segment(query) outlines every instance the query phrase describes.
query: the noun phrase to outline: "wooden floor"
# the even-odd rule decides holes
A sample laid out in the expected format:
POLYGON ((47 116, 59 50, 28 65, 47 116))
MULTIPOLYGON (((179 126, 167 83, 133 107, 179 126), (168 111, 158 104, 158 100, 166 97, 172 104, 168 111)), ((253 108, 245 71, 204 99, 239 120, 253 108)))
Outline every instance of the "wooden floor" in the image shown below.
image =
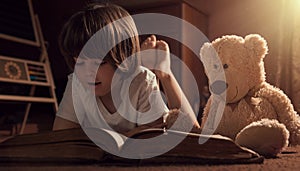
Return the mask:
MULTIPOLYGON (((133 166, 108 166, 94 165, 96 164, 90 165, 75 165, 77 166, 69 165, 36 165, 38 166, 31 165, 21 164, 23 165, 0 166, 0 170, 7 171, 35 171, 39 170, 48 171, 99 171, 103 170, 104 171, 115 171, 119 170, 124 171, 128 170, 133 171, 143 170, 154 171, 166 170, 169 171, 180 171, 178 170, 187 171, 201 170, 220 171, 242 171, 246 170, 251 171, 263 170, 270 171, 294 171, 299 170, 300 166, 300 145, 295 147, 288 147, 276 158, 265 159, 263 164, 245 164, 223 165, 163 165, 157 165, 137 166, 139 167, 133 166)), ((30 129, 36 129, 36 126, 28 126, 27 130, 30 131, 30 129)))
MULTIPOLYGON (((21 128, 21 124, 19 123, 20 124, 12 125, 14 126, 10 129, 4 129, 0 130, 0 144, 3 140, 4 141, 9 138, 17 134, 19 134, 21 128)), ((41 131, 44 131, 39 129, 39 125, 36 123, 27 123, 23 133, 24 134, 36 133, 41 131)))
POLYGON ((10 167, 0 165, 0 170, 11 171, 36 171, 40 170, 47 171, 98 171, 119 171, 117 170, 124 171, 128 170, 133 171, 145 170, 150 171, 159 171, 163 170, 170 171, 196 171, 200 170, 219 171, 257 171, 261 170, 272 171, 294 171, 299 170, 300 166, 300 146, 296 146, 298 147, 288 148, 276 158, 266 159, 264 160, 263 164, 246 164, 224 165, 157 165, 137 166, 139 167, 133 166, 111 166, 91 165, 77 166, 79 165, 74 166, 70 165, 58 166, 40 166, 24 165, 8 166, 10 167))
MULTIPOLYGON (((46 105, 40 105, 34 104, 36 105, 32 105, 32 109, 29 114, 26 126, 23 133, 25 134, 41 132, 49 130, 53 129, 52 128, 54 117, 55 115, 52 106, 46 105)), ((1 112, 0 119, 0 141, 6 138, 6 137, 18 134, 20 132, 21 126, 25 112, 25 111, 20 109, 23 109, 16 105, 16 109, 20 110, 17 112, 15 112, 14 109, 9 110, 9 109, 2 111, 1 112)), ((10 105, 12 104, 9 104, 5 106, 9 106, 7 107, 12 108, 15 107, 10 105)), ((3 103, 1 107, 1 111, 3 107, 3 103)))
MULTIPOLYGON (((214 165, 210 166, 206 165, 175 165, 177 166, 169 165, 163 165, 131 167, 129 166, 124 167, 116 166, 87 165, 82 166, 78 165, 74 166, 70 165, 58 166, 46 166, 18 165, 9 167, 0 165, 0 170, 7 171, 18 171, 16 170, 25 171, 34 171, 38 170, 53 171, 53 170, 58 171, 93 171, 110 170, 108 171, 121 170, 123 171, 128 170, 133 171, 137 170, 160 171, 160 170, 175 171, 206 170, 215 171, 219 170, 242 171, 246 170, 253 171, 260 170, 289 171, 300 170, 300 146, 296 147, 289 147, 275 158, 269 159, 265 159, 263 164, 250 164, 228 165, 214 165)), ((25 129, 25 133, 30 133, 46 131, 51 129, 53 121, 54 115, 46 112, 39 113, 34 113, 30 114, 29 121, 25 129)), ((10 129, 5 130, 5 129, 0 131, 0 141, 10 136, 10 129)), ((20 125, 17 126, 20 127, 20 125)))

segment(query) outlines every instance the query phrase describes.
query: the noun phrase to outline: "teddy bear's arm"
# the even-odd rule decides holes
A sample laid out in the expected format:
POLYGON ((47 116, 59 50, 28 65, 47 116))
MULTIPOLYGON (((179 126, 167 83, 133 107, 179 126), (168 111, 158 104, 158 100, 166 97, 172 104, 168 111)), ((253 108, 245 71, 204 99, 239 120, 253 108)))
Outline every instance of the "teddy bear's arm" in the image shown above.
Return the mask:
POLYGON ((299 115, 295 111, 290 99, 288 97, 283 91, 265 82, 263 86, 260 90, 257 95, 266 99, 271 103, 275 110, 277 115, 277 119, 286 126, 290 133, 290 143, 293 145, 300 144, 300 119, 299 115))

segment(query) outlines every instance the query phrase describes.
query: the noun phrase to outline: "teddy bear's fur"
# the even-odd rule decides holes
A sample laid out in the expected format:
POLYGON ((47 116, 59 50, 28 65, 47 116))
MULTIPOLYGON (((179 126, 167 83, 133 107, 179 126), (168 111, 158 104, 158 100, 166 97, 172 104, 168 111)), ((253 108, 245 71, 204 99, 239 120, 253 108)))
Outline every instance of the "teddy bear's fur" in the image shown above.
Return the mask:
POLYGON ((250 34, 244 38, 234 35, 227 35, 217 39, 210 43, 205 43, 200 50, 200 55, 209 79, 210 90, 212 94, 204 110, 201 127, 207 120, 209 112, 211 107, 213 96, 219 96, 226 93, 225 108, 221 119, 215 131, 215 133, 227 136, 233 139, 242 146, 245 146, 265 156, 276 156, 283 148, 289 144, 294 145, 300 144, 300 120, 299 116, 295 111, 290 99, 279 89, 266 82, 265 77, 265 73, 263 59, 267 53, 268 49, 266 40, 257 34, 250 34), (210 70, 218 69, 218 62, 210 59, 213 54, 217 54, 223 69, 222 71, 225 76, 225 80, 218 80, 208 74, 214 73, 210 70), (222 89, 221 82, 227 87, 222 89), (220 84, 215 87, 217 81, 220 84))

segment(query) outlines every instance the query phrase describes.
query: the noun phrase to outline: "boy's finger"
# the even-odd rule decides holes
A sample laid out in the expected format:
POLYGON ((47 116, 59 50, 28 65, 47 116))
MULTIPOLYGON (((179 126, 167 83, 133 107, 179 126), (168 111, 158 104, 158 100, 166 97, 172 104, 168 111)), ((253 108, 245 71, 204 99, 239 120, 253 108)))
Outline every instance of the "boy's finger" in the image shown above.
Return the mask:
POLYGON ((156 42, 156 36, 154 35, 152 35, 148 38, 150 38, 150 40, 156 42))
POLYGON ((155 48, 156 46, 156 37, 153 35, 149 37, 145 40, 145 44, 146 46, 144 47, 149 48, 155 48))
POLYGON ((156 42, 156 47, 161 50, 168 50, 169 49, 168 45, 165 41, 159 40, 157 41, 156 42))

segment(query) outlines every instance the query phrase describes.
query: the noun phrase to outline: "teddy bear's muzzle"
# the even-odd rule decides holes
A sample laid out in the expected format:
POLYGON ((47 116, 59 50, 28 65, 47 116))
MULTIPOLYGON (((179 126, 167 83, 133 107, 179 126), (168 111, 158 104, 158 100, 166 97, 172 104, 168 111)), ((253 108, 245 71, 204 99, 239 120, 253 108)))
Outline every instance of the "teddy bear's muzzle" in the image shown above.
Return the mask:
POLYGON ((228 84, 224 81, 220 80, 218 80, 214 81, 210 86, 210 89, 213 94, 220 95, 228 88, 228 84))

